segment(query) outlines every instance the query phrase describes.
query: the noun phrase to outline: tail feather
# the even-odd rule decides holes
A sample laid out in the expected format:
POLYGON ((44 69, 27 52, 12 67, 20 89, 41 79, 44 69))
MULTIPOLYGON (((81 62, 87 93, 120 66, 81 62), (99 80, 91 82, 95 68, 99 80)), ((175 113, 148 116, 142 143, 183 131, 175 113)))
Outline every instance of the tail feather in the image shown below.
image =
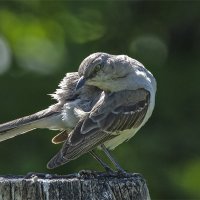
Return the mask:
POLYGON ((59 115, 59 112, 56 112, 49 109, 46 109, 31 115, 20 118, 3 124, 0 124, 0 142, 16 136, 30 131, 37 128, 49 128, 51 125, 53 128, 55 121, 59 115))

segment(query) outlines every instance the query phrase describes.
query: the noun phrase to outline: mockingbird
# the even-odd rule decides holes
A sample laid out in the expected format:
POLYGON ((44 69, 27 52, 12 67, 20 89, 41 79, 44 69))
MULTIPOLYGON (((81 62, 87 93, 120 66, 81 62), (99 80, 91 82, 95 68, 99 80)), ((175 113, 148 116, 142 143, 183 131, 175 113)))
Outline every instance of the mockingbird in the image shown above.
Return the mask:
POLYGON ((112 55, 105 53, 94 53, 83 60, 79 67, 78 72, 68 73, 66 75, 59 85, 59 89, 51 96, 58 101, 57 103, 44 110, 28 116, 5 123, 0 125, 0 141, 5 140, 37 128, 47 128, 53 130, 58 130, 62 131, 51 140, 55 144, 64 142, 61 149, 49 162, 47 168, 55 168, 77 158, 82 155, 88 152, 108 171, 112 170, 103 160, 98 157, 94 150, 97 147, 103 150, 115 166, 118 171, 124 172, 120 166, 108 152, 123 142, 129 140, 144 125, 151 115, 154 108, 156 88, 156 81, 152 74, 138 61, 125 55, 112 55))

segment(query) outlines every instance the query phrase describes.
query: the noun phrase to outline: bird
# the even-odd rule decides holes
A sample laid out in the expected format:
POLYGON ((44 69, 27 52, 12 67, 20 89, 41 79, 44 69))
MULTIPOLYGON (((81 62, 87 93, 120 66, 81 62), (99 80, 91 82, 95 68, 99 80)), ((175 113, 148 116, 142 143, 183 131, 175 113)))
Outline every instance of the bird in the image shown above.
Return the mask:
POLYGON ((68 72, 58 86, 60 87, 51 95, 57 102, 45 109, 34 114, 17 119, 0 125, 0 142, 25 133, 38 128, 47 128, 51 130, 57 130, 61 131, 52 140, 53 144, 58 144, 62 143, 62 146, 58 153, 47 163, 47 168, 52 169, 60 166, 78 158, 85 153, 89 153, 104 167, 107 172, 113 172, 109 165, 100 158, 95 151, 96 148, 103 150, 103 151, 114 165, 118 172, 125 173, 125 171, 113 157, 110 151, 116 148, 117 146, 133 137, 136 133, 148 120, 152 114, 155 104, 155 98, 157 87, 156 80, 151 72, 145 68, 143 64, 136 60, 126 55, 114 55, 102 52, 98 52, 90 55, 82 61, 77 72, 68 72))

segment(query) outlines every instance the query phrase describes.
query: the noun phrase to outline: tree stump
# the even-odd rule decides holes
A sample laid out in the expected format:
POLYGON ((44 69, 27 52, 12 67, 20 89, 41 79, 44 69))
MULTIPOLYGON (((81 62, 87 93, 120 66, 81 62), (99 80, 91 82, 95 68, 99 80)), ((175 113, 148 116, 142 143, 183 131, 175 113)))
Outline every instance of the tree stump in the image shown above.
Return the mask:
POLYGON ((109 175, 105 173, 83 171, 78 173, 64 176, 53 175, 47 174, 34 174, 28 177, 18 176, 0 176, 0 200, 123 200, 150 200, 148 189, 145 181, 142 176, 138 174, 117 175, 109 175))

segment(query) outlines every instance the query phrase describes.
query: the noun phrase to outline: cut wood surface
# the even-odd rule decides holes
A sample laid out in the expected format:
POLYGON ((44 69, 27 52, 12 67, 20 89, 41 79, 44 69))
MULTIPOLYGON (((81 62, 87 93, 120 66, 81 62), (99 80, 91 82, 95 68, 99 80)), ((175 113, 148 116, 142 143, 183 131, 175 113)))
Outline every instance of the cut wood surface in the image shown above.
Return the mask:
POLYGON ((0 200, 123 200, 149 200, 150 198, 148 190, 146 183, 144 179, 141 175, 137 174, 117 175, 109 175, 105 173, 86 171, 81 171, 80 173, 62 176, 47 174, 34 174, 26 176, 11 176, 13 175, 5 176, 0 176, 0 200))

